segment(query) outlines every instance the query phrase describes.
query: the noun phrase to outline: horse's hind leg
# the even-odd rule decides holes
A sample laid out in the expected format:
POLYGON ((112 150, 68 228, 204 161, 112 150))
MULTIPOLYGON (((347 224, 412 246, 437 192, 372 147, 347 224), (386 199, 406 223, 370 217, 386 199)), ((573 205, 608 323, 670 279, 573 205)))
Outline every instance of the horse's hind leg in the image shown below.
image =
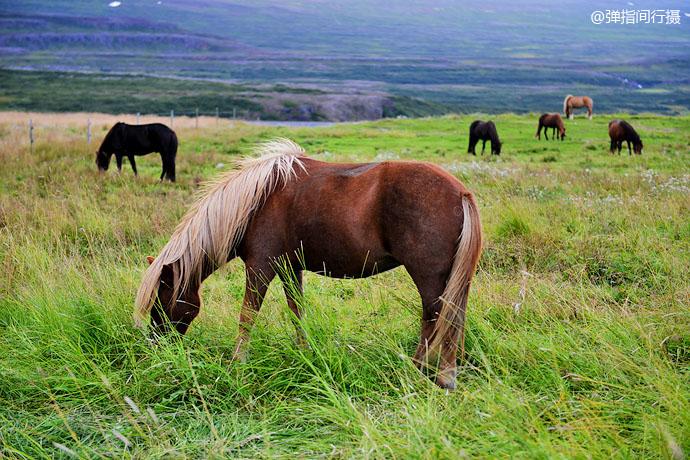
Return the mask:
POLYGON ((128 159, 129 161, 135 176, 139 175, 138 174, 135 161, 134 156, 133 154, 128 154, 128 159))
POLYGON ((161 156, 162 166, 162 171, 159 180, 162 181, 165 176, 167 171, 166 170, 167 163, 165 159, 165 155, 166 154, 162 153, 159 155, 161 156))
POLYGON ((413 270, 409 272, 419 290, 423 307, 422 314, 420 340, 413 359, 419 369, 432 368, 437 369, 436 384, 443 388, 454 389, 457 370, 456 360, 457 358, 458 338, 461 330, 454 328, 451 332, 450 337, 444 342, 449 345, 441 350, 439 354, 434 356, 429 353, 428 347, 441 310, 442 303, 440 299, 445 289, 447 277, 447 273, 437 274, 421 274, 413 270))
POLYGON ((233 356, 233 360, 244 361, 246 352, 246 345, 249 339, 250 330, 261 307, 266 292, 271 281, 275 276, 275 271, 268 265, 253 265, 247 261, 246 266, 246 281, 245 294, 239 320, 239 332, 235 349, 233 356))
POLYGON ((175 156, 174 154, 172 155, 168 155, 164 166, 165 170, 166 177, 172 182, 176 182, 175 171, 175 156))
POLYGON ((614 140, 612 139, 610 142, 610 152, 611 154, 615 154, 616 144, 614 140))
POLYGON ((441 302, 439 298, 442 294, 445 288, 445 281, 442 277, 436 276, 413 275, 411 274, 420 294, 423 308, 422 313, 420 340, 414 358, 415 364, 420 368, 424 367, 427 363, 427 355, 429 342, 439 313, 441 308, 441 302))
POLYGON ((485 139, 481 141, 483 142, 482 146, 482 149, 481 154, 483 155, 485 151, 486 140, 485 139))

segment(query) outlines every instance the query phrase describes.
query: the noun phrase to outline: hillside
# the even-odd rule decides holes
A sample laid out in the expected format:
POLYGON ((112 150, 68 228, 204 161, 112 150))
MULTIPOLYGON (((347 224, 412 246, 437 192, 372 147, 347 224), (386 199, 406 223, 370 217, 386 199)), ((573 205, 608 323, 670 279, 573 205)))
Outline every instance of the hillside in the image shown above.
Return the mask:
MULTIPOLYGON (((235 84, 287 86, 282 96, 292 94, 290 88, 306 88, 332 95, 332 104, 341 105, 342 96, 353 95, 359 100, 354 105, 376 107, 372 110, 329 110, 330 97, 297 96, 290 102, 312 107, 296 113, 323 112, 330 120, 378 118, 395 97, 409 97, 436 106, 431 113, 483 111, 493 113, 556 110, 564 94, 586 93, 594 97, 598 111, 685 113, 690 105, 690 20, 685 15, 680 25, 592 25, 589 14, 602 6, 596 1, 578 2, 570 0, 554 5, 525 0, 517 3, 497 1, 456 2, 448 0, 414 6, 401 0, 389 2, 348 2, 347 8, 329 0, 314 3, 264 1, 176 0, 160 2, 125 2, 115 9, 102 2, 55 0, 6 3, 0 6, 0 65, 3 69, 184 78, 206 87, 209 80, 235 84)), ((49 110, 11 100, 0 107, 30 110, 49 110)), ((656 2, 655 8, 685 8, 677 2, 656 2)), ((21 85, 20 98, 32 99, 33 87, 21 85)), ((155 100, 136 109, 156 113, 155 100)), ((607 8, 629 8, 628 2, 614 1, 607 8)), ((170 93, 184 103, 185 93, 170 93)), ((265 115, 280 119, 271 108, 265 115)), ((262 104, 257 96, 250 102, 262 104)), ((83 110, 77 106, 65 110, 83 110)))

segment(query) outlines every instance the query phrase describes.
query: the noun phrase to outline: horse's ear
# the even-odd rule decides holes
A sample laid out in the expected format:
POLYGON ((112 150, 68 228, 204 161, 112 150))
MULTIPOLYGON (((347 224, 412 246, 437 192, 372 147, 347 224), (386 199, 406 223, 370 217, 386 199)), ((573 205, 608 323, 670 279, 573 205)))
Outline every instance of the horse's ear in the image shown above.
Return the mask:
POLYGON ((149 265, 153 263, 154 259, 154 257, 152 256, 147 256, 146 259, 149 264, 149 265))

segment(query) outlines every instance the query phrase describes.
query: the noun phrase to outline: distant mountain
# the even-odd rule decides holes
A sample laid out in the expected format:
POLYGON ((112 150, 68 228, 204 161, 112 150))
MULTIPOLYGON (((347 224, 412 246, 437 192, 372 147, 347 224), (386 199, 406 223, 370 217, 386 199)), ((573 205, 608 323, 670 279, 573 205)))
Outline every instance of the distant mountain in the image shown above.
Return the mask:
POLYGON ((599 0, 519 1, 471 0, 467 1, 351 0, 342 3, 334 0, 200 0, 122 0, 118 7, 110 7, 108 1, 30 0, 0 4, 0 67, 11 69, 147 75, 213 81, 279 84, 317 89, 327 93, 366 96, 382 95, 421 98, 452 111, 537 111, 558 101, 565 92, 585 91, 597 97, 598 110, 648 110, 672 113, 687 110, 690 96, 690 19, 682 14, 690 11, 686 1, 645 3, 612 0, 603 6, 599 0), (681 24, 593 25, 589 15, 597 9, 681 9, 681 24))

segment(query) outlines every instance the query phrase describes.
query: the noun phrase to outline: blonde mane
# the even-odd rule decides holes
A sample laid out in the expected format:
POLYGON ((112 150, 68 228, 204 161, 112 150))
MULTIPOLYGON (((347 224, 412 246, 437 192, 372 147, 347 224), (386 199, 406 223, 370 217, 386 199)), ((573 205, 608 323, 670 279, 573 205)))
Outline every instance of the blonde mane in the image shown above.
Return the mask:
POLYGON ((175 275, 173 290, 175 296, 193 282, 200 282, 205 262, 216 268, 226 263, 231 252, 242 239, 250 218, 280 183, 284 184, 296 175, 296 167, 305 169, 301 159, 305 152, 299 145, 287 139, 277 139, 260 144, 255 152, 259 157, 245 158, 237 162, 234 170, 222 175, 207 185, 203 194, 187 213, 176 228, 169 241, 145 272, 135 300, 135 323, 139 328, 156 299, 163 267, 171 264, 175 275))

